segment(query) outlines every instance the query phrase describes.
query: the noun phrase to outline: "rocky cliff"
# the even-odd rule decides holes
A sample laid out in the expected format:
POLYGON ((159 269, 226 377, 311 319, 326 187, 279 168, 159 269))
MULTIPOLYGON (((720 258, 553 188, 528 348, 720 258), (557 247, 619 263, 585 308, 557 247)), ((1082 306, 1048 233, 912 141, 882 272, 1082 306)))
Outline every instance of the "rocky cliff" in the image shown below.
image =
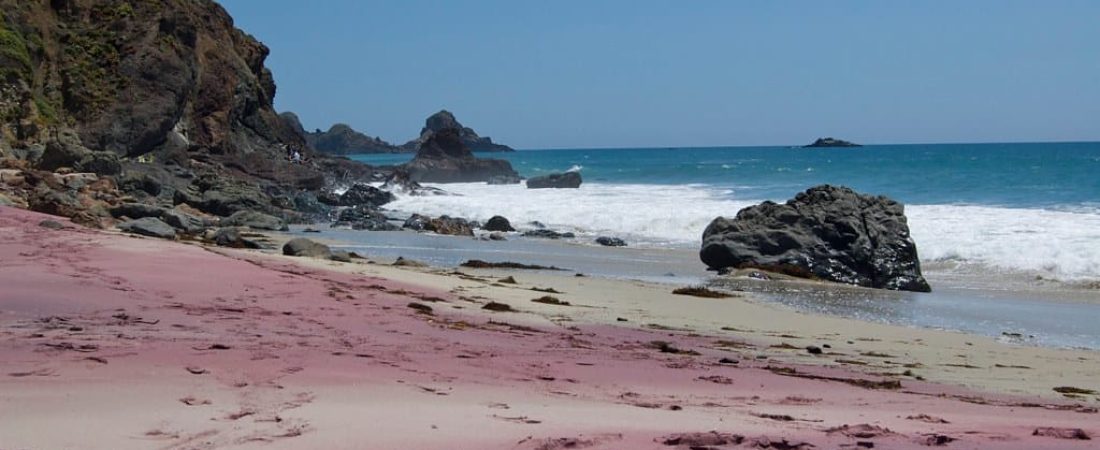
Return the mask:
MULTIPOLYGON (((112 179, 123 197, 166 206, 183 203, 208 213, 224 215, 243 208, 276 211, 294 209, 297 192, 321 188, 332 171, 353 172, 342 162, 316 161, 307 153, 304 165, 287 161, 287 148, 305 148, 305 139, 274 111, 272 104, 276 89, 272 73, 263 65, 269 48, 235 27, 227 12, 212 0, 0 0, 0 159, 9 158, 2 164, 12 168, 53 172, 92 172, 112 179)), ((7 196, 25 196, 49 188, 42 185, 11 186, 7 196)))
POLYGON ((506 145, 493 143, 491 137, 481 137, 472 129, 461 125, 450 111, 442 110, 427 118, 424 126, 419 137, 401 146, 407 151, 415 151, 434 134, 447 129, 457 130, 458 134, 464 145, 474 152, 486 152, 515 151, 506 145))
POLYGON ((115 0, 68 0, 38 1, 0 0, 4 8, 0 68, 5 78, 3 132, 5 138, 24 145, 48 140, 49 130, 63 125, 75 129, 85 147, 131 157, 158 151, 178 151, 194 145, 218 154, 246 153, 266 150, 271 144, 298 141, 271 107, 276 88, 271 72, 263 66, 269 48, 238 29, 224 9, 210 0, 127 1, 115 0))

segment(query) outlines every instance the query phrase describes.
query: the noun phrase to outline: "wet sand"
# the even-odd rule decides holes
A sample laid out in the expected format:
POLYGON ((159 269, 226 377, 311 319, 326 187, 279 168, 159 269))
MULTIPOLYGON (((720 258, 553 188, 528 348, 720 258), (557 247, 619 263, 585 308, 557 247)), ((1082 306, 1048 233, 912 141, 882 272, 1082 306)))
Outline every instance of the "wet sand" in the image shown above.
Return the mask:
POLYGON ((383 260, 345 264, 155 240, 69 227, 56 231, 37 226, 46 216, 0 206, 0 448, 438 448, 442 449, 689 448, 921 448, 933 443, 952 448, 1091 448, 1093 441, 1076 438, 1097 433, 1097 394, 1061 394, 1053 388, 1100 389, 1097 352, 1011 345, 986 337, 810 315, 763 303, 749 295, 713 300, 672 294, 667 285, 539 272, 392 267, 383 260), (547 294, 570 305, 531 302, 547 294), (482 309, 491 302, 510 305, 511 312, 482 309), (499 282, 510 275, 517 284, 499 282))
POLYGON ((1096 327, 1094 318, 1100 316, 1100 290, 1092 283, 1042 279, 1030 274, 988 267, 966 266, 942 262, 925 264, 925 275, 933 286, 932 293, 901 292, 869 289, 847 289, 841 285, 785 285, 780 283, 728 280, 705 270, 695 249, 674 248, 600 247, 583 237, 573 240, 549 240, 509 235, 507 241, 478 241, 468 237, 435 235, 430 233, 357 231, 319 226, 323 233, 302 233, 297 226, 291 234, 328 241, 333 246, 383 259, 392 259, 402 256, 445 267, 452 267, 472 258, 494 261, 517 261, 557 267, 605 278, 636 280, 672 285, 712 283, 755 293, 752 298, 818 315, 831 315, 887 324, 962 331, 1027 345, 1100 350, 1100 328, 1096 327))

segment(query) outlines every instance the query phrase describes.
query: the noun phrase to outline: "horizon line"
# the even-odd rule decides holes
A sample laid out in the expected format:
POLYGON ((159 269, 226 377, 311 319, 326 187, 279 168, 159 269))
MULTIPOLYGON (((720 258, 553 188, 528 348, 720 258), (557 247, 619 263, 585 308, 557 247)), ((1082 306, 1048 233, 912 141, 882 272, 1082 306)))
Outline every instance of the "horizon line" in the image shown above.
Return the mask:
MULTIPOLYGON (((674 146, 654 146, 634 147, 630 146, 568 147, 515 148, 514 151, 543 151, 566 150, 620 150, 685 149, 758 148, 804 148, 809 149, 820 148, 857 149, 861 147, 933 145, 987 145, 1010 144, 1085 144, 1100 143, 1100 139, 1097 140, 1069 140, 1061 141, 1057 140, 1041 141, 974 141, 952 142, 921 142, 899 143, 873 143, 861 144, 857 143, 858 147, 805 147, 809 144, 798 145, 780 144, 750 145, 726 145, 674 146)), ((476 152, 480 153, 501 153, 499 152, 476 152)))

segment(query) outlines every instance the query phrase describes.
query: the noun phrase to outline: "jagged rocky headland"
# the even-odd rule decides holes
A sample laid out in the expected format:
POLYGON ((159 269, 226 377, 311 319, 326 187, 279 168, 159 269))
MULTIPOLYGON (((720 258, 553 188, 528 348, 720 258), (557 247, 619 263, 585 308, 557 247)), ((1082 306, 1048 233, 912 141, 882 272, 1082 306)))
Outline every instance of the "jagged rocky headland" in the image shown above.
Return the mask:
POLYGON ((277 115, 272 104, 276 89, 274 77, 264 64, 269 48, 235 27, 225 10, 213 1, 130 2, 81 0, 34 2, 2 1, 0 68, 0 202, 67 217, 84 225, 101 228, 136 219, 169 223, 181 234, 201 234, 211 226, 234 223, 226 218, 246 210, 289 222, 327 220, 333 216, 332 191, 362 182, 387 180, 396 173, 411 174, 413 181, 484 181, 491 175, 518 177, 507 163, 475 159, 466 147, 468 142, 484 148, 506 149, 462 126, 445 110, 429 118, 414 148, 422 153, 406 168, 372 167, 311 149, 320 148, 398 150, 389 144, 338 125, 321 137, 305 132, 294 114, 277 115))

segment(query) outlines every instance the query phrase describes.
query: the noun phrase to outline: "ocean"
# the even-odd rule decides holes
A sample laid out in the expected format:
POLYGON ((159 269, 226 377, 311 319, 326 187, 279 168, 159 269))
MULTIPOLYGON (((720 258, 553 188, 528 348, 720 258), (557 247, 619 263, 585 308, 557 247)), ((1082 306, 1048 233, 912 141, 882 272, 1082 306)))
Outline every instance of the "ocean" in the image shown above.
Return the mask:
MULTIPOLYGON (((876 145, 854 148, 743 147, 532 150, 478 155, 509 160, 522 177, 579 169, 585 181, 579 190, 528 190, 522 185, 450 184, 439 186, 458 196, 404 197, 386 207, 402 213, 445 214, 483 221, 494 215, 503 215, 520 226, 536 220, 556 230, 576 232, 583 239, 603 235, 623 237, 632 247, 698 249, 704 227, 717 216, 733 216, 742 208, 767 200, 782 202, 811 186, 828 183, 848 186, 862 193, 885 195, 905 204, 911 230, 923 263, 941 270, 1001 273, 1072 282, 1100 281, 1100 143, 1013 143, 995 144, 876 145)), ((406 155, 357 155, 353 158, 369 164, 398 164, 412 157, 406 155)))
MULTIPOLYGON (((400 198, 384 207, 399 216, 414 213, 457 216, 483 221, 495 215, 505 216, 521 231, 537 221, 552 229, 577 233, 577 239, 558 241, 511 236, 505 243, 427 234, 328 230, 327 237, 345 243, 345 249, 383 258, 410 257, 448 268, 470 258, 552 265, 595 276, 635 279, 674 285, 725 282, 706 270, 697 257, 703 230, 716 216, 733 216, 742 208, 767 200, 783 202, 811 186, 826 183, 849 186, 865 194, 885 195, 903 203, 925 274, 934 291, 928 294, 885 291, 805 288, 777 289, 769 283, 736 287, 759 292, 758 298, 782 307, 872 321, 983 334, 1015 344, 1100 349, 1100 329, 1094 325, 1100 314, 1100 143, 1019 143, 1001 144, 874 145, 857 148, 748 147, 532 150, 478 155, 508 160, 523 177, 579 169, 585 181, 579 189, 527 190, 524 185, 450 184, 436 185, 455 195, 400 198), (625 238, 628 248, 603 248, 593 242, 598 235, 625 238)), ((374 165, 398 164, 412 158, 407 155, 356 155, 355 159, 374 165)))

